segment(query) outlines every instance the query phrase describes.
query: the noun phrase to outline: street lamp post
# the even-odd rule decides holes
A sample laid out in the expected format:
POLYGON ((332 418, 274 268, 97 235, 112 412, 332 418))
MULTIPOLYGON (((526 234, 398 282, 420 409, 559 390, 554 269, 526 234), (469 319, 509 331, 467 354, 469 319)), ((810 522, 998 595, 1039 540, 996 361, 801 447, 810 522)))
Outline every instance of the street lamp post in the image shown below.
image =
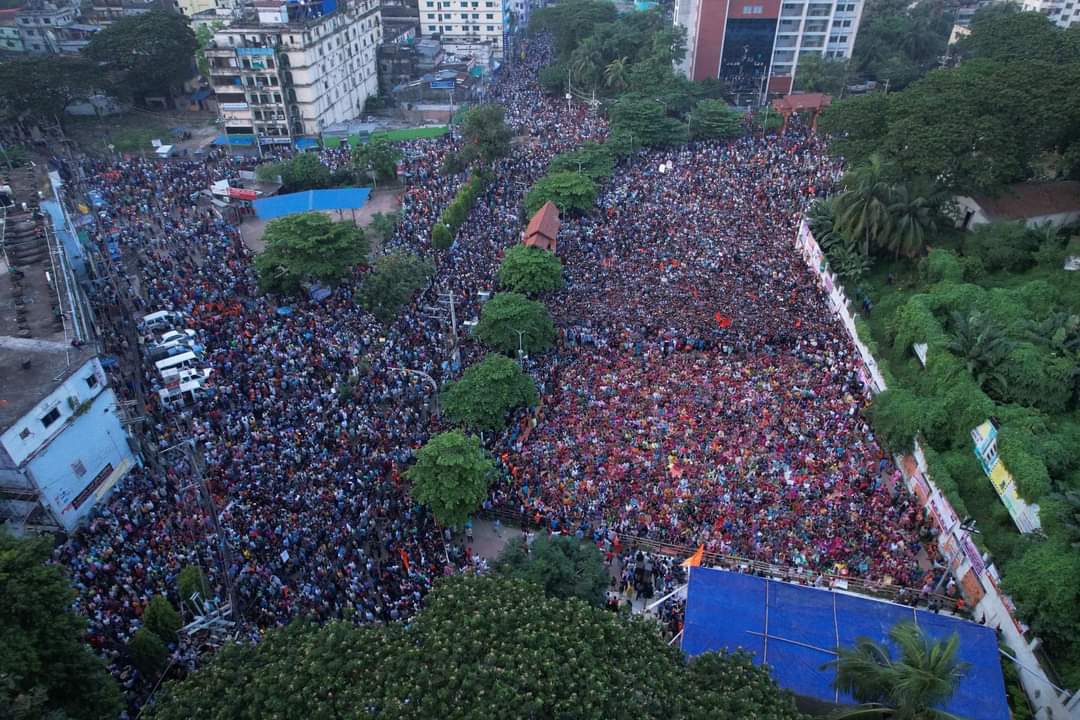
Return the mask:
POLYGON ((511 329, 518 334, 519 339, 518 356, 519 364, 521 364, 524 355, 523 348, 523 336, 525 333, 525 331, 515 329, 511 329))
POLYGON ((399 371, 407 375, 415 375, 421 378, 425 383, 429 384, 432 390, 432 401, 434 414, 437 419, 440 415, 438 397, 438 385, 434 379, 427 373, 419 370, 409 368, 392 366, 387 369, 399 371))

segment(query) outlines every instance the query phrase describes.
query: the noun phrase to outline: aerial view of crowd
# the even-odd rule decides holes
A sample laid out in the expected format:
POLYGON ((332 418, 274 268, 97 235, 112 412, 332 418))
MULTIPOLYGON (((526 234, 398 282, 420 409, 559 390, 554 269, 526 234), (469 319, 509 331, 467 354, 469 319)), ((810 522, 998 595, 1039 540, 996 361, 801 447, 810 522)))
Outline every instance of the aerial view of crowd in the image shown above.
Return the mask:
MULTIPOLYGON (((471 553, 447 539, 428 513, 411 501, 403 474, 418 447, 440 426, 429 412, 431 389, 398 368, 420 369, 442 382, 457 372, 446 353, 445 325, 420 310, 441 292, 454 292, 461 318, 479 314, 479 292, 493 289, 499 257, 521 235, 523 195, 555 154, 606 134, 605 122, 584 107, 544 96, 534 80, 551 51, 538 41, 495 82, 490 92, 519 138, 440 263, 433 284, 388 328, 353 300, 361 275, 321 300, 271 298, 258 292, 251 261, 235 227, 217 216, 198 193, 256 163, 216 151, 203 160, 71 160, 64 172, 80 174, 98 202, 92 237, 110 261, 111 282, 96 297, 112 354, 137 356, 135 320, 151 310, 178 310, 198 334, 213 372, 210 392, 183 410, 165 409, 155 400, 153 363, 143 361, 143 376, 116 365, 113 384, 144 405, 145 468, 132 474, 56 555, 72 572, 80 611, 90 619, 90 639, 130 689, 140 685, 123 649, 152 595, 176 596, 176 576, 185 565, 200 564, 219 600, 235 599, 234 617, 248 635, 299 616, 387 622, 411 617, 438 576, 468 567, 471 553), (215 523, 198 488, 201 477, 221 515, 215 523)), ((855 354, 790 246, 799 214, 814 196, 835 181, 838 169, 804 131, 635 154, 603 189, 596 212, 564 221, 559 247, 568 282, 548 303, 561 333, 557 349, 530 360, 546 392, 537 425, 524 443, 516 436, 488 438, 489 449, 507 460, 490 502, 564 528, 635 534, 783 563, 916 584, 917 516, 889 490, 895 473, 859 412, 865 402, 855 354)), ((440 173, 443 160, 461 141, 454 135, 403 143, 406 183, 400 224, 387 245, 430 255, 431 227, 465 177, 440 173)), ((344 162, 338 150, 322 152, 327 165, 344 162)), ((483 351, 469 343, 463 364, 483 351)))

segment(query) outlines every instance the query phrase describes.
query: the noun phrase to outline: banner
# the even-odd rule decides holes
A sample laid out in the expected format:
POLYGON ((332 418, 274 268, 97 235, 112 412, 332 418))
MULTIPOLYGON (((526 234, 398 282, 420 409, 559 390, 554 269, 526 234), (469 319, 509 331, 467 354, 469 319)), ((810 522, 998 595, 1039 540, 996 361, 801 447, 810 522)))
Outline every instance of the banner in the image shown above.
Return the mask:
POLYGON ((997 448, 997 429, 991 421, 987 420, 971 431, 975 453, 984 471, 1015 524, 1021 533, 1031 533, 1041 530, 1038 505, 1026 503, 1018 494, 1014 480, 999 458, 997 448))

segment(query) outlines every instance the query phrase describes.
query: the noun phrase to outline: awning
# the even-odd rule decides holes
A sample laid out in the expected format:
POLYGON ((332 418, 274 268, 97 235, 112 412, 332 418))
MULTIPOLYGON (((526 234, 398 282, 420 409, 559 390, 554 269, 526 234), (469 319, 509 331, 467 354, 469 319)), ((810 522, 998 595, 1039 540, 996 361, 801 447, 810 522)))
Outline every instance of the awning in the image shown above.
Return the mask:
POLYGON ((238 135, 220 134, 214 140, 212 144, 217 145, 226 145, 249 146, 254 145, 255 139, 254 135, 236 134, 238 135))
POLYGON ((301 138, 296 140, 294 144, 296 148, 302 150, 306 150, 311 148, 318 147, 318 141, 311 138, 301 138))
POLYGON ((199 88, 192 94, 191 99, 192 102, 198 102, 206 99, 211 96, 212 92, 209 88, 199 88))

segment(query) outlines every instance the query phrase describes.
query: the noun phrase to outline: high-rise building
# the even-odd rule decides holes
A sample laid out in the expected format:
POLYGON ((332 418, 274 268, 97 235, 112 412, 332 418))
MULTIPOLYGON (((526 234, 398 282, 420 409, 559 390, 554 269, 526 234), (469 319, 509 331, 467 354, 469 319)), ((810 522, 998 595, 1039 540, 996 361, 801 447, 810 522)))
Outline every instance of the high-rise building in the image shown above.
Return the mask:
POLYGON ((510 42, 511 0, 421 0, 419 9, 422 34, 428 36, 437 35, 448 52, 471 55, 480 52, 483 46, 495 57, 507 57, 510 42))
POLYGON ((685 27, 687 32, 687 55, 680 69, 691 79, 719 78, 727 82, 735 93, 748 97, 758 96, 764 99, 767 93, 786 93, 791 90, 800 57, 812 54, 835 59, 850 58, 864 5, 862 0, 675 0, 674 24, 685 27))
POLYGON ((255 0, 246 17, 216 31, 206 54, 210 68, 210 79, 226 134, 234 141, 258 139, 261 144, 287 143, 302 137, 319 135, 326 127, 361 116, 367 98, 378 94, 377 49, 382 37, 378 0, 328 0, 300 3, 271 0, 255 0))

